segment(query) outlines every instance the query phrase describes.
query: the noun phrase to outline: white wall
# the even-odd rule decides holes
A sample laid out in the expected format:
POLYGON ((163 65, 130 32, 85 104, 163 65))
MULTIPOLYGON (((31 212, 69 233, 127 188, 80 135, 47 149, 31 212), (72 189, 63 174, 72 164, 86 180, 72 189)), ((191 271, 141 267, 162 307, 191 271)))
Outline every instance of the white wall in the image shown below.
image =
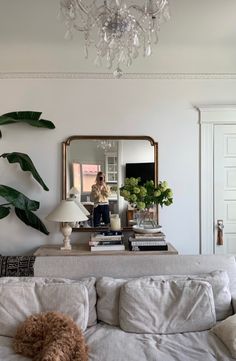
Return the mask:
MULTIPOLYGON (((0 158, 1 183, 16 187, 30 197, 41 202, 39 216, 44 218, 60 200, 61 194, 61 142, 73 134, 151 135, 159 144, 159 178, 168 181, 174 192, 174 204, 160 211, 160 219, 168 240, 183 254, 196 254, 199 250, 199 135, 198 114, 193 105, 198 104, 225 104, 236 103, 236 80, 94 80, 26 79, 1 79, 0 84, 0 105, 1 113, 17 110, 42 110, 44 118, 54 121, 56 130, 38 129, 23 125, 14 125, 2 126, 3 138, 0 142, 0 153, 18 151, 29 153, 44 180, 50 188, 50 192, 44 192, 37 183, 30 179, 29 174, 22 174, 17 165, 10 165, 4 160, 0 158)), ((0 222, 0 254, 22 254, 33 250, 43 244, 59 243, 61 239, 58 225, 45 221, 51 233, 48 237, 25 226, 13 214, 0 222)), ((85 235, 77 233, 73 235, 74 242, 82 241, 85 235)))

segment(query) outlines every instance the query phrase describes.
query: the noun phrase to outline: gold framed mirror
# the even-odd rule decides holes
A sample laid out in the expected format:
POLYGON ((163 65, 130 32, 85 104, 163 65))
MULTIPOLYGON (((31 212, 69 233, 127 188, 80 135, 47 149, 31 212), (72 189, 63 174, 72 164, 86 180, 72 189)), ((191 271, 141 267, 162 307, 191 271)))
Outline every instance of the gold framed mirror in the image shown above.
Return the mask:
POLYGON ((96 220, 94 216, 94 212, 96 204, 91 193, 92 188, 96 181, 96 176, 100 173, 104 177, 105 183, 109 189, 108 202, 110 219, 114 216, 118 215, 121 222, 121 230, 126 231, 131 230, 134 219, 135 210, 119 194, 119 189, 124 183, 125 178, 136 177, 141 177, 143 183, 147 180, 153 179, 156 184, 158 183, 158 143, 153 140, 150 136, 125 136, 95 135, 73 135, 66 139, 62 144, 62 199, 73 198, 85 207, 85 211, 88 217, 88 221, 82 224, 74 224, 73 231, 91 232, 108 229, 102 214, 100 225, 95 224, 96 220))

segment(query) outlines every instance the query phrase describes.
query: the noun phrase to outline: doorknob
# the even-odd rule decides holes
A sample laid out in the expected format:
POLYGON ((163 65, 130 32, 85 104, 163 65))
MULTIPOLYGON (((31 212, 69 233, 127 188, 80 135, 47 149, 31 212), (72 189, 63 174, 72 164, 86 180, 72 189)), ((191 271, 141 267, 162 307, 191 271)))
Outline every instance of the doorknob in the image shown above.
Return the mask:
POLYGON ((223 235, 223 231, 224 227, 223 220, 217 220, 217 245, 222 246, 224 242, 223 235))

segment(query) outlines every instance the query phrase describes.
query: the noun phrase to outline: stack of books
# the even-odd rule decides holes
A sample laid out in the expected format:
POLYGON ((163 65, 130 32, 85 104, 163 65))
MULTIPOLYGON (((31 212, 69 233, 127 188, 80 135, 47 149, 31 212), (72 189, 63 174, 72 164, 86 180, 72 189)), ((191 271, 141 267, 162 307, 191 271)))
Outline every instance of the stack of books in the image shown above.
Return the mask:
POLYGON ((123 235, 121 231, 103 231, 105 232, 101 232, 93 233, 91 234, 91 238, 89 242, 90 248, 92 252, 107 251, 124 251, 125 249, 124 243, 123 240, 123 235))
POLYGON ((165 240, 165 234, 162 232, 158 232, 156 233, 134 233, 129 239, 129 250, 134 251, 166 251, 168 250, 168 246, 165 240))

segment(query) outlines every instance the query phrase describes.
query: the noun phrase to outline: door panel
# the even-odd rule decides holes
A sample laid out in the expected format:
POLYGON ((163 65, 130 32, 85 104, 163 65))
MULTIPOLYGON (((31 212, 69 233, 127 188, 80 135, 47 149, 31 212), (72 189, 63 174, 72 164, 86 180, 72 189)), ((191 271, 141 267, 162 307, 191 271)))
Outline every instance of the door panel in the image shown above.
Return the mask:
POLYGON ((236 125, 215 125, 214 130, 214 221, 214 229, 215 253, 231 253, 236 254, 236 125), (217 236, 218 231, 217 226, 217 220, 223 220, 224 225, 223 234, 223 245, 218 245, 217 242, 218 237, 217 236))

